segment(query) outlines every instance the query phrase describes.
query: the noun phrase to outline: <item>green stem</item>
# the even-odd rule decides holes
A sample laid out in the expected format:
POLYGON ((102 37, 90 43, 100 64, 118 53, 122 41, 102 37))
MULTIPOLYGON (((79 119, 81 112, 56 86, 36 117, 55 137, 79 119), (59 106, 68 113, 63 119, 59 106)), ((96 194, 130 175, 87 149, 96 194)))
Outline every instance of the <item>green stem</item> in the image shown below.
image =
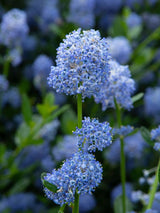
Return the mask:
POLYGON ((149 202, 147 208, 147 209, 151 209, 152 207, 153 202, 154 200, 155 194, 157 190, 158 184, 158 175, 160 167, 160 160, 159 160, 157 168, 154 182, 150 191, 150 195, 149 202))
POLYGON ((4 63, 3 69, 3 73, 6 77, 7 79, 9 72, 10 60, 8 59, 6 59, 4 63))
MULTIPOLYGON (((122 136, 120 136, 120 143, 121 153, 120 151, 121 159, 120 165, 121 169, 121 175, 122 191, 122 201, 123 213, 127 212, 126 211, 126 201, 125 196, 126 198, 125 192, 126 172, 125 165, 125 161, 124 146, 124 141, 122 136)), ((118 125, 119 129, 120 128, 122 124, 121 117, 121 111, 120 107, 117 103, 115 99, 116 113, 118 125)))
POLYGON ((66 206, 66 204, 63 204, 60 208, 58 212, 59 213, 63 213, 66 206))
MULTIPOLYGON (((83 95, 79 94, 77 96, 77 107, 78 121, 78 128, 81 128, 82 126, 82 96, 83 95)), ((76 191, 75 193, 75 197, 74 206, 72 212, 75 213, 79 213, 79 195, 76 191)))

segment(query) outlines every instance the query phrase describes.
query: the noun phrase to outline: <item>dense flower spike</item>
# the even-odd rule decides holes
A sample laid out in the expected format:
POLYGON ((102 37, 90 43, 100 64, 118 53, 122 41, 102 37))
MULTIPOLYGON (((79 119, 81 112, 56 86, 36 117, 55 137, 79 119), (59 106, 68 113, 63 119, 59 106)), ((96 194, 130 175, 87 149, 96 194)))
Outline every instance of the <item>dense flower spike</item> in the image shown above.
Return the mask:
POLYGON ((82 94, 83 98, 92 96, 98 93, 102 85, 107 82, 109 72, 109 68, 108 64, 110 57, 108 50, 108 43, 106 38, 101 39, 99 31, 92 30, 84 31, 83 30, 81 34, 81 29, 76 30, 78 31, 74 31, 68 35, 66 37, 60 45, 60 46, 57 50, 57 57, 56 62, 57 66, 52 66, 50 74, 48 80, 49 85, 55 89, 59 93, 66 93, 67 95, 71 95, 82 94))
POLYGON ((9 83, 8 82, 4 75, 0 75, 0 93, 3 92, 5 92, 8 88, 9 83))
POLYGON ((127 66, 119 65, 117 62, 113 61, 112 61, 108 64, 110 64, 111 70, 108 80, 108 84, 107 81, 104 87, 101 87, 101 91, 100 92, 95 98, 96 103, 102 103, 102 110, 106 110, 106 109, 111 107, 115 107, 114 100, 115 98, 117 102, 117 103, 121 105, 124 108, 128 110, 129 110, 132 108, 132 104, 131 93, 132 95, 135 89, 135 83, 133 79, 131 77, 130 71, 127 66))
POLYGON ((49 173, 46 174, 45 179, 46 180, 51 183, 57 187, 57 192, 53 193, 46 188, 44 189, 46 194, 48 198, 52 200, 57 204, 62 205, 66 203, 69 205, 69 204, 73 203, 75 198, 74 198, 76 190, 81 195, 89 193, 89 194, 98 186, 102 179, 102 169, 101 164, 97 161, 95 159, 93 155, 86 153, 88 154, 82 154, 81 152, 77 152, 72 158, 66 160, 60 169, 56 170, 54 169, 51 174, 49 173))
POLYGON ((0 26, 1 36, 2 43, 10 47, 16 46, 21 44, 22 40, 25 38, 29 31, 29 29, 27 23, 26 14, 24 11, 17 9, 13 9, 4 14, 2 18, 2 22, 0 26))
POLYGON ((110 51, 112 57, 121 64, 126 64, 129 60, 132 53, 132 49, 130 44, 128 40, 124 37, 122 36, 118 36, 120 37, 111 38, 109 39, 110 51))
POLYGON ((111 128, 107 122, 101 123, 96 119, 90 119, 89 117, 85 117, 83 121, 82 122, 82 127, 81 129, 77 128, 76 129, 73 133, 74 134, 78 137, 78 144, 81 150, 82 148, 84 151, 95 152, 96 150, 97 149, 101 151, 106 147, 110 145, 112 142, 111 128))

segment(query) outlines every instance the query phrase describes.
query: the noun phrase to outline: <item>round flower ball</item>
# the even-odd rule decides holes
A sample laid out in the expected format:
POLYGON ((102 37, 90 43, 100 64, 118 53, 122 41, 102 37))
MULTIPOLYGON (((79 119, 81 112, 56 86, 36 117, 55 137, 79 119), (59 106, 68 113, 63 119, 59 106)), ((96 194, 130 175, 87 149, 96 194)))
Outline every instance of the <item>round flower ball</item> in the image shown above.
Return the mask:
POLYGON ((60 45, 58 49, 57 48, 56 66, 52 66, 50 74, 48 78, 48 82, 50 86, 54 88, 59 93, 64 93, 68 95, 72 95, 81 94, 83 98, 92 96, 99 92, 101 87, 107 80, 109 73, 109 66, 108 62, 110 61, 110 55, 108 49, 108 42, 106 38, 101 39, 99 31, 96 31, 92 29, 87 31, 81 31, 81 29, 72 32, 68 35, 66 37, 60 45))

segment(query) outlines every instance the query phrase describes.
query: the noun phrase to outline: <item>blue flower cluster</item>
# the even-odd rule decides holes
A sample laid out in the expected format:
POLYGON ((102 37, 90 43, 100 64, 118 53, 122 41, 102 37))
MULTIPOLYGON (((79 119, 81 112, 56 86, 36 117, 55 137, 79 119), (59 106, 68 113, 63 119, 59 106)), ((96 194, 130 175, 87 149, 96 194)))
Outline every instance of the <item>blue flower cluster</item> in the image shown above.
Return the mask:
POLYGON ((2 20, 0 27, 0 30, 1 42, 7 46, 12 47, 14 47, 20 45, 23 39, 25 38, 29 31, 29 28, 27 24, 27 19, 26 14, 24 11, 17 9, 12 9, 3 15, 2 20))
POLYGON ((68 35, 66 37, 60 45, 58 49, 57 48, 57 53, 56 66, 52 66, 50 74, 48 78, 48 82, 50 86, 54 88, 59 93, 66 93, 67 95, 71 95, 82 94, 83 98, 87 97, 91 97, 99 92, 102 85, 107 82, 109 72, 109 68, 108 63, 110 61, 110 57, 108 49, 108 43, 106 38, 101 39, 99 31, 92 30, 84 31, 83 30, 81 34, 81 29, 76 30, 78 31, 74 31, 68 35))
POLYGON ((115 60, 121 64, 126 64, 129 60, 132 53, 132 49, 131 45, 127 39, 128 38, 126 38, 122 36, 117 36, 119 37, 111 38, 109 40, 110 49, 109 50, 111 55, 115 60))
POLYGON ((53 63, 51 59, 48 56, 44 55, 39 55, 35 60, 32 66, 32 67, 34 74, 34 84, 37 89, 42 90, 47 87, 46 81, 47 77, 49 74, 50 68, 53 63))
POLYGON ((121 136, 125 136, 129 134, 133 131, 133 127, 129 125, 125 126, 121 126, 120 128, 113 128, 112 133, 113 135, 117 135, 117 134, 121 136))
POLYGON ((95 159, 93 155, 87 153, 87 154, 81 153, 83 152, 78 152, 71 158, 66 160, 62 166, 62 167, 57 170, 54 169, 51 174, 49 173, 46 174, 45 179, 46 180, 51 183, 57 187, 57 191, 58 192, 54 193, 50 191, 46 188, 44 189, 46 194, 48 198, 52 200, 56 203, 62 206, 62 205, 66 203, 69 205, 74 202, 74 198, 76 190, 79 194, 85 194, 93 192, 96 186, 97 187, 98 186, 102 179, 102 169, 101 164, 97 161, 95 159))
POLYGON ((126 22, 129 28, 132 28, 140 26, 142 24, 142 20, 141 16, 140 16, 136 13, 132 12, 127 18, 126 22))
POLYGON ((154 118, 155 121, 158 122, 160 121, 160 94, 159 96, 160 92, 160 87, 157 87, 153 88, 148 88, 145 93, 144 98, 144 103, 145 111, 146 115, 147 115, 154 118))
POLYGON ((0 93, 5 92, 8 88, 9 84, 7 80, 4 75, 0 75, 0 93))
POLYGON ((54 147, 52 150, 52 154, 53 154, 55 160, 58 161, 64 160, 71 157, 72 155, 78 151, 78 145, 77 138, 74 136, 70 135, 66 135, 65 137, 64 135, 63 141, 61 141, 55 146, 54 147))
POLYGON ((110 61, 109 63, 111 70, 108 80, 108 84, 107 81, 103 88, 102 86, 100 92, 95 98, 96 103, 102 103, 102 110, 105 110, 110 107, 115 107, 114 100, 115 98, 118 104, 119 104, 126 109, 129 110, 132 108, 132 102, 131 95, 135 90, 135 83, 133 79, 131 77, 130 71, 128 68, 128 66, 124 66, 119 64, 115 61, 110 61))
POLYGON ((101 123, 96 119, 90 119, 89 117, 85 117, 83 121, 82 119, 82 128, 76 128, 76 130, 72 133, 75 134, 78 138, 78 145, 82 150, 90 152, 95 152, 96 150, 97 149, 101 151, 106 147, 110 145, 112 142, 111 128, 107 122, 101 123))
POLYGON ((95 0, 84 0, 86 1, 78 0, 71 0, 70 3, 69 10, 70 8, 68 19, 68 21, 72 22, 76 24, 80 27, 84 29, 89 29, 93 27, 95 23, 94 18, 95 20, 94 14, 95 0))

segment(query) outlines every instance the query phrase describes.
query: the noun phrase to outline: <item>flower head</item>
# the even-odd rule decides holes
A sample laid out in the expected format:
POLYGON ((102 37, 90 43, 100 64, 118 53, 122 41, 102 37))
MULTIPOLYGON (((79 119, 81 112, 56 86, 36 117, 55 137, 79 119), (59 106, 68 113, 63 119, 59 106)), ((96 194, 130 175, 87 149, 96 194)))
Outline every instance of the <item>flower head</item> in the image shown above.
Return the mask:
POLYGON ((99 31, 92 30, 84 31, 83 30, 81 34, 81 29, 76 30, 78 31, 74 31, 68 35, 66 37, 60 45, 57 51, 57 57, 56 62, 57 66, 52 66, 50 74, 48 78, 48 82, 50 86, 54 88, 59 93, 66 93, 67 95, 71 95, 82 94, 82 98, 90 97, 98 92, 103 84, 107 81, 107 78, 109 73, 109 69, 108 64, 110 57, 108 50, 108 44, 106 39, 101 39, 99 31))
POLYGON ((0 75, 0 93, 6 91, 8 88, 9 83, 8 82, 4 75, 0 75))
POLYGON ((89 117, 85 117, 83 121, 82 122, 82 128, 77 128, 76 131, 72 132, 78 137, 78 143, 79 147, 85 151, 93 152, 97 151, 95 150, 97 149, 101 151, 106 147, 110 145, 112 141, 111 128, 107 122, 101 123, 96 119, 90 119, 89 117))
POLYGON ((51 174, 49 173, 46 174, 45 179, 46 180, 57 187, 57 192, 53 193, 45 187, 45 192, 48 198, 52 200, 56 203, 60 205, 62 205, 65 203, 70 204, 74 202, 75 196, 74 198, 76 190, 79 194, 85 194, 89 193, 89 194, 98 186, 102 179, 102 169, 101 164, 97 161, 95 159, 93 155, 86 153, 88 154, 82 154, 82 152, 78 152, 71 158, 66 160, 60 169, 56 170, 54 169, 51 174))
POLYGON ((12 9, 5 14, 3 15, 2 20, 1 27, 0 25, 1 31, 1 38, 3 43, 8 46, 11 47, 19 45, 28 33, 29 32, 29 28, 27 24, 27 19, 26 14, 24 11, 17 9, 12 9))
POLYGON ((128 110, 132 108, 132 104, 131 93, 132 95, 135 89, 135 83, 133 79, 131 77, 130 71, 128 68, 128 66, 124 66, 119 64, 115 61, 112 61, 108 64, 110 64, 111 70, 108 80, 108 83, 105 84, 103 88, 102 86, 100 92, 95 98, 95 101, 98 103, 102 103, 102 110, 105 110, 110 107, 115 107, 114 100, 115 98, 118 104, 119 104, 126 109, 128 109, 128 110))

